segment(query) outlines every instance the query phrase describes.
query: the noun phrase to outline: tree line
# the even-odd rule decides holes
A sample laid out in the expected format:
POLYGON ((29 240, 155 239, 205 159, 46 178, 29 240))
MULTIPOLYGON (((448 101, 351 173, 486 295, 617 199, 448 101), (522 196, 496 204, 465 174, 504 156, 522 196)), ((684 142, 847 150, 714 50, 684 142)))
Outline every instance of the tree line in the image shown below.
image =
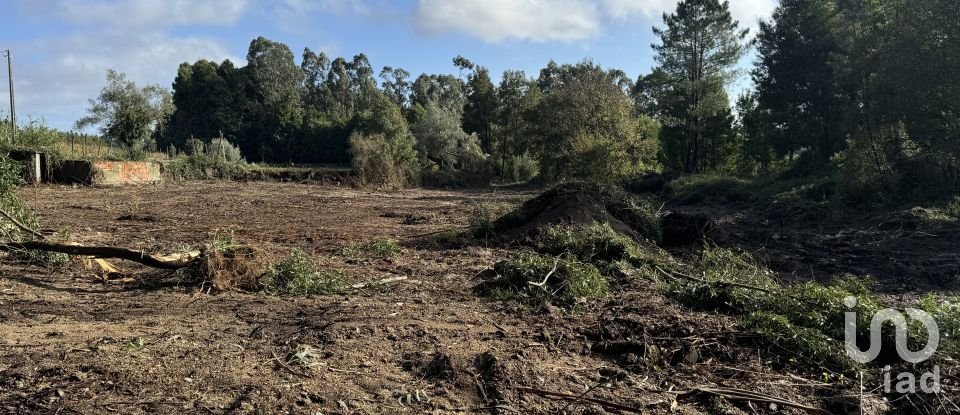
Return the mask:
MULTIPOLYGON (((289 46, 261 37, 250 42, 246 66, 202 60, 180 65, 169 100, 152 88, 123 87, 149 110, 136 111, 118 126, 149 125, 158 148, 184 147, 191 138, 223 137, 236 144, 249 161, 353 164, 356 169, 374 171, 391 164, 385 176, 414 183, 422 171, 497 176, 504 180, 524 180, 536 175, 552 180, 575 178, 614 180, 661 168, 688 173, 717 173, 749 176, 789 174, 804 176, 823 174, 837 176, 848 193, 909 192, 912 186, 936 184, 938 193, 960 191, 960 118, 957 111, 960 104, 960 13, 950 0, 782 0, 771 18, 753 34, 731 17, 728 1, 682 0, 654 31, 655 69, 634 80, 621 70, 603 68, 587 60, 572 65, 551 62, 534 76, 508 69, 495 85, 488 69, 458 55, 452 63, 459 74, 421 74, 415 78, 401 68, 387 66, 376 72, 365 55, 333 58, 305 48, 298 62, 289 46), (758 57, 749 73, 755 89, 734 99, 726 93, 731 83, 743 75, 737 64, 755 46, 758 57)), ((101 123, 105 134, 127 143, 131 140, 101 123)), ((148 137, 141 130, 130 137, 148 137)))

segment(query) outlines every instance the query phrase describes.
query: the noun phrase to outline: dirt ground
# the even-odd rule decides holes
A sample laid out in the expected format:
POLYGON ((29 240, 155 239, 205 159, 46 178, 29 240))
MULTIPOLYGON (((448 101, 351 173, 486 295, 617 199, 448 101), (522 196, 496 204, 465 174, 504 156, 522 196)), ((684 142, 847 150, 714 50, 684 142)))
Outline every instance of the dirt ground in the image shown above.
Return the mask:
MULTIPOLYGON (((233 413, 350 414, 383 413, 683 413, 802 413, 776 404, 719 401, 701 393, 687 397, 682 392, 705 386, 742 388, 841 413, 852 410, 856 399, 845 387, 774 370, 736 332, 732 318, 682 310, 662 297, 648 281, 623 277, 609 300, 578 313, 533 314, 473 294, 476 275, 510 252, 477 244, 433 245, 420 235, 467 225, 471 211, 482 203, 519 204, 537 192, 508 190, 371 192, 333 186, 272 183, 194 182, 141 187, 103 188, 45 187, 22 189, 21 198, 40 215, 44 227, 68 230, 75 240, 167 252, 202 244, 215 230, 232 229, 239 240, 278 255, 300 248, 326 269, 341 271, 355 283, 397 276, 408 277, 389 286, 358 290, 350 295, 282 297, 261 294, 200 292, 160 273, 122 262, 119 267, 143 280, 157 279, 165 283, 107 282, 76 264, 57 270, 3 266, 0 287, 0 413, 233 413), (354 258, 343 249, 378 238, 396 239, 404 245, 404 253, 392 259, 354 258), (318 356, 311 368, 288 363, 290 354, 305 346, 318 356), (545 392, 589 397, 595 402, 550 399, 545 392)), ((864 413, 881 413, 884 403, 868 394, 864 413)))

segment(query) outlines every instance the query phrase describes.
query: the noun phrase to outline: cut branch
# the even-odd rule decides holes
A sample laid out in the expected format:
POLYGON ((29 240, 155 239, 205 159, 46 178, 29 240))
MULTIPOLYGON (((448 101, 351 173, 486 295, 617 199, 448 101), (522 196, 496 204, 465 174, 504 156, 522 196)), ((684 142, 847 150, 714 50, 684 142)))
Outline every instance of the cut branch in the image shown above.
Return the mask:
POLYGON ((194 260, 200 256, 201 252, 197 251, 161 256, 147 254, 141 251, 121 247, 101 246, 85 246, 67 243, 57 243, 42 241, 27 241, 23 242, 11 242, 0 244, 0 251, 32 250, 62 253, 77 256, 85 256, 95 258, 107 258, 128 260, 159 269, 177 269, 184 268, 192 264, 194 260))
POLYGON ((552 268, 545 276, 541 282, 537 283, 530 281, 528 283, 529 285, 537 287, 542 288, 546 285, 549 279, 556 271, 558 267, 559 263, 559 258, 556 258, 554 264, 552 268))
POLYGON ((811 415, 831 415, 830 412, 820 409, 785 400, 765 394, 740 389, 704 386, 700 386, 692 390, 678 393, 678 398, 686 398, 701 393, 723 397, 730 400, 742 400, 758 402, 771 403, 787 407, 791 407, 805 412, 811 415))
POLYGON ((40 239, 47 239, 44 235, 37 231, 25 225, 10 214, 4 210, 0 209, 0 215, 1 215, 12 223, 18 228, 40 239))

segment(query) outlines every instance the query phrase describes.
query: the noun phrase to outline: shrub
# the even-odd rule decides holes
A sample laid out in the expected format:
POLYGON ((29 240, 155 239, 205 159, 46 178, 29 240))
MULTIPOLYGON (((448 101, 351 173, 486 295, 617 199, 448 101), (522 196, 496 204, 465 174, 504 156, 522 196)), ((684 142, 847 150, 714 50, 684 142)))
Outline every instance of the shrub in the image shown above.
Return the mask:
POLYGON ((904 124, 895 124, 873 131, 857 131, 847 142, 847 148, 833 156, 832 160, 838 169, 838 192, 844 202, 853 205, 902 201, 930 201, 948 199, 960 192, 960 164, 955 157, 936 148, 923 148, 909 137, 904 124))
POLYGON ((526 153, 518 155, 512 155, 506 159, 503 173, 503 179, 515 183, 524 183, 529 181, 538 176, 540 171, 540 165, 536 158, 526 153))
POLYGON ((232 144, 225 138, 221 137, 212 139, 210 143, 206 145, 205 152, 207 158, 231 164, 241 164, 246 163, 242 156, 240 149, 232 144))
POLYGON ((499 262, 485 274, 487 279, 477 287, 478 292, 503 300, 514 300, 531 307, 542 308, 550 304, 562 307, 571 308, 591 300, 603 298, 607 295, 609 288, 607 280, 595 266, 579 262, 573 257, 549 257, 530 252, 520 252, 511 259, 499 262))
MULTIPOLYGON (((20 172, 23 167, 18 163, 0 154, 0 208, 18 222, 27 228, 36 231, 40 229, 39 221, 35 214, 27 207, 23 205, 16 193, 16 186, 22 183, 20 172)), ((61 266, 69 261, 69 256, 65 254, 40 251, 11 251, 9 258, 18 261, 47 266, 61 266)), ((0 218, 0 234, 5 239, 12 242, 18 242, 31 241, 37 238, 32 232, 28 232, 5 218, 0 218)))
POLYGON ((397 189, 406 187, 417 183, 418 176, 416 159, 402 149, 395 148, 384 134, 378 134, 366 135, 355 133, 350 137, 350 151, 354 173, 360 186, 372 186, 387 189, 397 189))
POLYGON ((302 251, 296 250, 287 257, 268 268, 266 273, 259 281, 262 291, 275 295, 293 295, 334 294, 343 292, 348 288, 343 275, 337 272, 318 270, 313 262, 302 251))
POLYGON ((496 231, 495 221, 509 210, 509 205, 503 204, 483 203, 474 207, 468 219, 468 227, 472 235, 477 238, 485 239, 493 237, 496 231))
POLYGON ((187 140, 185 155, 175 156, 165 167, 165 172, 176 179, 183 180, 210 179, 246 179, 250 174, 246 162, 242 157, 238 148, 225 139, 221 138, 213 139, 209 145, 200 140, 192 138, 187 140))

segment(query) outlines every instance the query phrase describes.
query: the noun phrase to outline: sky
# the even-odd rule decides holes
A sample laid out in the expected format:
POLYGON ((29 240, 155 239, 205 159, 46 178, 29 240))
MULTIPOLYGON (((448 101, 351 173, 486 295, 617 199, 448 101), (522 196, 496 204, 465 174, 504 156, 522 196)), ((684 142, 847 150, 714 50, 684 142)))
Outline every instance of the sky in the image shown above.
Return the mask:
MULTIPOLYGON (((185 0, 0 0, 5 6, 0 17, 0 49, 12 49, 18 123, 41 119, 52 127, 69 130, 104 84, 107 68, 123 72, 140 85, 155 84, 170 88, 179 64, 203 58, 216 61, 229 59, 242 67, 250 41, 260 35, 287 44, 299 58, 305 46, 332 56, 350 57, 365 52, 376 71, 386 65, 404 68, 415 76, 424 73, 458 73, 451 60, 458 54, 490 69, 496 80, 505 69, 519 69, 534 77, 551 60, 567 64, 589 59, 605 67, 622 69, 632 78, 649 72, 654 64, 651 44, 655 42, 651 27, 661 24, 663 13, 675 9, 675 0, 185 0)), ((760 18, 769 18, 777 0, 730 0, 731 11, 741 25, 755 29, 760 18)), ((0 69, 0 112, 8 114, 6 73, 0 69)), ((734 95, 750 87, 747 75, 729 88, 734 95)), ((747 56, 740 66, 747 70, 753 58, 747 56)))

